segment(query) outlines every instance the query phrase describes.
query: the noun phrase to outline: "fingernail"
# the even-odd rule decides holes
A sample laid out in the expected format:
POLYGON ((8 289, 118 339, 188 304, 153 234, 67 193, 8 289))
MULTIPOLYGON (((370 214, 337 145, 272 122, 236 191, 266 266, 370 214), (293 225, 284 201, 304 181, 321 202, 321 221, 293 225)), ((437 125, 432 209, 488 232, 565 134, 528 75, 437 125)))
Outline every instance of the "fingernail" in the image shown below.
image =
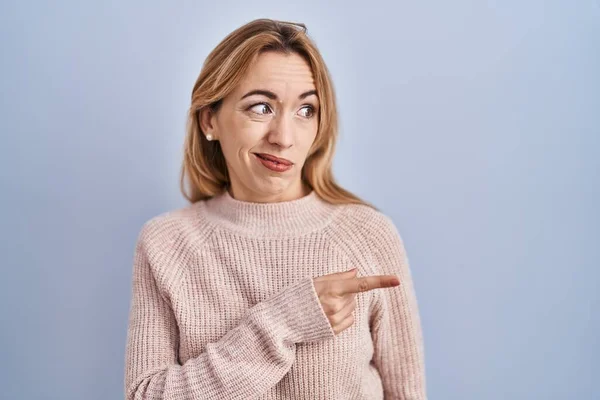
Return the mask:
POLYGON ((392 285, 396 286, 400 284, 399 280, 397 279, 392 279, 391 282, 392 285))

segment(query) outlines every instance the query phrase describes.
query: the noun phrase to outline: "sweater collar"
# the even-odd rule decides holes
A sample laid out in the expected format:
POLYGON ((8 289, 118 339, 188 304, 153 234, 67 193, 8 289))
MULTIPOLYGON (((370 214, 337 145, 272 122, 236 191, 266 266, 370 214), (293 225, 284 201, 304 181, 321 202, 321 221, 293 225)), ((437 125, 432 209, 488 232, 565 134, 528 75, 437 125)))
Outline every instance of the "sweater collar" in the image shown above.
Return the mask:
POLYGON ((238 200, 232 197, 228 191, 224 190, 223 192, 207 200, 205 204, 208 218, 217 225, 243 235, 257 237, 271 237, 296 236, 308 233, 323 227, 328 223, 335 208, 333 204, 327 203, 312 190, 309 194, 297 199, 279 202, 262 203, 238 200))

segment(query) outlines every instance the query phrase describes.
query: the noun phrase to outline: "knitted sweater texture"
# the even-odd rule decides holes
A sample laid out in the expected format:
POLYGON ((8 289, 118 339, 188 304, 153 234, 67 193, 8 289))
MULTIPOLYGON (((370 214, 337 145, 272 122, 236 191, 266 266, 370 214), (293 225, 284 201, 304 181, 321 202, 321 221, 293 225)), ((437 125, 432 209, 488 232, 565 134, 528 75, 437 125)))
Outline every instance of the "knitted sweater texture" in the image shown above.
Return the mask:
POLYGON ((226 191, 219 195, 151 218, 141 227, 133 258, 131 298, 125 354, 125 398, 142 400, 315 399, 426 400, 424 352, 420 318, 408 260, 402 239, 390 217, 365 205, 332 205, 321 199, 314 191, 299 199, 275 203, 256 203, 237 200, 226 191), (357 293, 353 325, 336 335, 322 307, 313 283, 313 278, 358 267, 358 276, 398 275, 400 286, 357 293))

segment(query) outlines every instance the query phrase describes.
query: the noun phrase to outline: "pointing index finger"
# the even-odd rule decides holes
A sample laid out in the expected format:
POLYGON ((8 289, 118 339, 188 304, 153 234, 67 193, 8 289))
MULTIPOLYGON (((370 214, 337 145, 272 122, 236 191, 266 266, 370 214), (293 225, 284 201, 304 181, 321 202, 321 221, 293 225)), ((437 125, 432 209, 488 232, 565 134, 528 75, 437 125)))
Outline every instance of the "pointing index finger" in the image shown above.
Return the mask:
POLYGON ((397 276, 393 275, 380 275, 376 276, 371 276, 352 278, 338 281, 340 294, 358 293, 380 288, 386 288, 398 286, 399 280, 397 276))

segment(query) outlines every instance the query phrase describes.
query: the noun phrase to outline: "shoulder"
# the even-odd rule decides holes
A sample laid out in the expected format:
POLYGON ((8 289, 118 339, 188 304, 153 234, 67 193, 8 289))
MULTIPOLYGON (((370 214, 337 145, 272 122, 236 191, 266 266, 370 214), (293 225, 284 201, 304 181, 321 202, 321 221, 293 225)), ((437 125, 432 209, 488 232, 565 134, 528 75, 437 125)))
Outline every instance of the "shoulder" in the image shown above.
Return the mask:
POLYGON ((391 274, 404 276, 408 267, 408 258, 403 240, 398 229, 390 216, 369 206, 352 204, 345 206, 336 219, 336 231, 332 233, 336 238, 337 243, 345 245, 344 249, 347 254, 351 254, 360 259, 369 260, 369 264, 373 263, 373 270, 368 270, 366 274, 391 274))
POLYGON ((204 202, 200 201, 189 205, 161 213, 146 220, 143 224, 138 234, 135 251, 136 255, 135 261, 143 261, 143 265, 147 266, 151 271, 158 286, 163 293, 167 293, 177 287, 186 274, 186 265, 194 261, 197 256, 199 247, 205 243, 211 232, 211 226, 205 222, 203 210, 204 202))
POLYGON ((138 234, 137 241, 137 250, 142 250, 150 262, 154 261, 158 264, 179 263, 185 258, 189 258, 208 238, 212 230, 211 226, 205 220, 203 210, 204 205, 202 201, 176 209, 170 210, 154 216, 144 222, 138 234))
POLYGON ((370 260, 374 263, 381 265, 390 263, 384 260, 392 254, 402 258, 405 251, 403 241, 398 230, 391 217, 381 211, 364 204, 346 204, 340 206, 329 226, 329 237, 338 249, 342 249, 343 253, 355 260, 370 260))
POLYGON ((341 205, 333 221, 333 226, 336 233, 366 244, 375 249, 380 249, 384 246, 393 246, 402 241, 399 231, 391 217, 383 212, 364 204, 347 204, 341 205))

